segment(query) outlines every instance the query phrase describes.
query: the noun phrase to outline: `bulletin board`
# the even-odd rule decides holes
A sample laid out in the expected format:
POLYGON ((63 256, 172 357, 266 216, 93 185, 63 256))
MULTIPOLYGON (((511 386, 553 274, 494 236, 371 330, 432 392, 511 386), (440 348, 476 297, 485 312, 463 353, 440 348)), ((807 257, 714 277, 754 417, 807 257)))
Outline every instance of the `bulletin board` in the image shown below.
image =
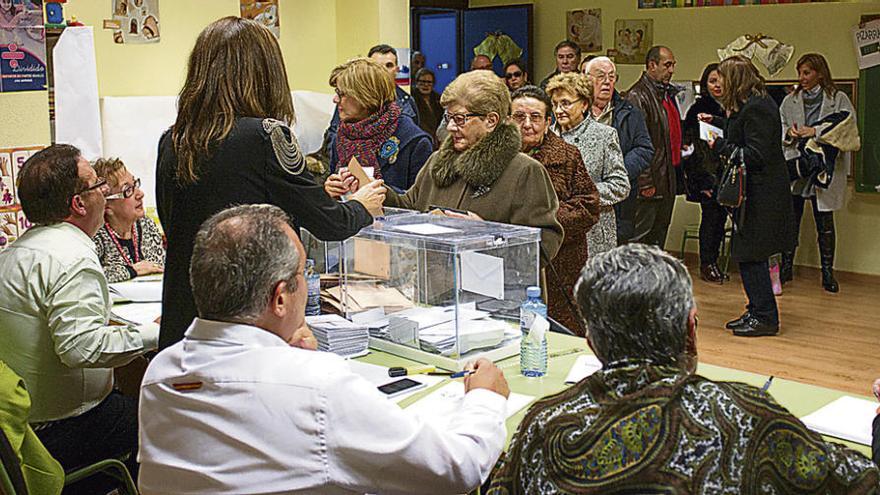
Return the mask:
POLYGON ((512 59, 519 58, 526 61, 528 73, 534 78, 532 67, 532 4, 496 7, 487 7, 471 8, 463 11, 461 28, 462 52, 460 57, 461 73, 469 70, 470 65, 475 56, 475 50, 481 51, 492 59, 494 73, 502 74, 505 63, 512 59))
POLYGON ((21 208, 16 186, 20 169, 25 162, 30 156, 43 148, 42 146, 31 146, 27 147, 0 148, 0 250, 5 249, 31 226, 21 208))
POLYGON ((880 193, 880 115, 877 111, 880 106, 880 93, 876 89, 880 87, 880 66, 876 66, 860 71, 859 88, 859 101, 856 107, 862 147, 855 160, 855 192, 874 193, 880 193))

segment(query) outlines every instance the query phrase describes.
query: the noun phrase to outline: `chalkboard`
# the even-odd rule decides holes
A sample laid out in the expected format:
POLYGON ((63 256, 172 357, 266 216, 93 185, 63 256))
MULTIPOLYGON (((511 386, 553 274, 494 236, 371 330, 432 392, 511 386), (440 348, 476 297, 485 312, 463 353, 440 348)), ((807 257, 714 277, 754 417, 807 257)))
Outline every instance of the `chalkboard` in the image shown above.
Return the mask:
POLYGON ((861 152, 857 154, 855 166, 855 188, 857 192, 863 192, 880 193, 880 115, 878 111, 880 107, 880 65, 860 71, 858 108, 857 109, 861 141, 861 152))

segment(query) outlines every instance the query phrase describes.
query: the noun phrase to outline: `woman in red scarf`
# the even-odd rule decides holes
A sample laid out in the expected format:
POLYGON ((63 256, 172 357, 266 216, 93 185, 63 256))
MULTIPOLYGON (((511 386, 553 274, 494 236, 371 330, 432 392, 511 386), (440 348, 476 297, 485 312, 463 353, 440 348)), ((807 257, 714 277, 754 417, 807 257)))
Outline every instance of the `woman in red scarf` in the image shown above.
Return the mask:
POLYGON ((331 169, 335 171, 348 165, 353 157, 376 178, 384 178, 385 184, 401 192, 407 190, 414 182, 419 171, 433 151, 431 137, 408 117, 401 114, 401 109, 395 102, 395 88, 393 79, 385 69, 369 58, 357 58, 337 67, 331 72, 330 83, 335 89, 334 101, 337 105, 341 121, 335 143, 331 146, 331 169))

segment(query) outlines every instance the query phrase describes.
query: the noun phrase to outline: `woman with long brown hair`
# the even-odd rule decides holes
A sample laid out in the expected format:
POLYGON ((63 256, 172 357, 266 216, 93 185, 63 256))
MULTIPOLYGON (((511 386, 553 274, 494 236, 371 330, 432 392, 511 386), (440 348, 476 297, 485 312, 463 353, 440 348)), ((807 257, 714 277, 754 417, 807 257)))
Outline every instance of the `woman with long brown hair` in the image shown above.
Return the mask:
MULTIPOLYGON (((770 280, 768 259, 771 255, 791 249, 793 245, 792 216, 788 178, 779 135, 781 123, 777 106, 765 89, 764 80, 749 59, 738 55, 724 60, 717 66, 721 87, 720 102, 727 114, 724 137, 709 143, 724 159, 741 159, 746 169, 745 201, 734 213, 735 226, 732 238, 731 258, 737 261, 748 303, 744 314, 726 325, 737 336, 758 336, 775 335, 779 328, 779 315, 770 280)), ((707 121, 722 121, 726 119, 701 113, 700 118, 707 121)))
POLYGON ((277 205, 289 213, 298 227, 304 227, 317 237, 326 240, 343 240, 372 222, 372 214, 380 214, 385 192, 379 180, 358 191, 348 203, 340 203, 329 198, 306 169, 304 157, 290 128, 295 116, 284 63, 277 40, 267 28, 254 21, 235 17, 224 17, 207 26, 199 36, 190 56, 186 80, 179 96, 177 121, 160 139, 157 169, 157 195, 159 216, 168 239, 159 347, 164 348, 180 340, 196 313, 188 272, 195 235, 201 223, 213 214, 234 204, 268 203, 277 205))
MULTIPOLYGON (((821 146, 829 146, 837 151, 830 174, 825 170, 825 177, 830 176, 830 181, 822 182, 818 176, 818 171, 808 172, 809 167, 790 166, 791 190, 794 209, 794 233, 797 242, 805 202, 811 201, 820 253, 822 281, 823 288, 830 292, 838 292, 839 287, 833 273, 836 239, 833 212, 844 206, 847 177, 852 161, 852 151, 859 147, 855 110, 849 98, 835 87, 826 59, 818 53, 809 53, 802 56, 797 63, 799 84, 794 92, 786 96, 780 107, 783 131, 783 146, 786 159, 793 163, 807 155, 806 144, 813 140, 821 146), (854 133, 840 133, 845 126, 854 129, 854 133), (849 136, 846 140, 837 139, 840 135, 849 136)), ((783 253, 782 282, 793 280, 794 250, 783 253)))

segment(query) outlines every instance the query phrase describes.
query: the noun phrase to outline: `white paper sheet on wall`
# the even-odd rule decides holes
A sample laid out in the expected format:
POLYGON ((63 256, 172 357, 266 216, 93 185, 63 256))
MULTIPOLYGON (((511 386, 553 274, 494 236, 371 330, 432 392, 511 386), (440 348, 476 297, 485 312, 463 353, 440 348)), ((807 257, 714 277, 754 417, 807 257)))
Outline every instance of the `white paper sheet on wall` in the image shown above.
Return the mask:
POLYGON ((66 27, 53 51, 55 102, 55 142, 69 144, 79 148, 86 159, 93 160, 102 156, 102 135, 99 105, 95 54, 92 26, 66 27))
MULTIPOLYGON (((144 202, 146 207, 155 207, 155 171, 159 138, 175 122, 177 113, 176 96, 151 96, 111 97, 101 98, 101 125, 103 129, 103 156, 121 158, 133 175, 142 179, 142 189, 145 193, 144 202)), ((324 133, 330 122, 333 111, 332 95, 306 91, 292 91, 297 120, 293 130, 305 154, 315 152, 320 148, 324 133)))

